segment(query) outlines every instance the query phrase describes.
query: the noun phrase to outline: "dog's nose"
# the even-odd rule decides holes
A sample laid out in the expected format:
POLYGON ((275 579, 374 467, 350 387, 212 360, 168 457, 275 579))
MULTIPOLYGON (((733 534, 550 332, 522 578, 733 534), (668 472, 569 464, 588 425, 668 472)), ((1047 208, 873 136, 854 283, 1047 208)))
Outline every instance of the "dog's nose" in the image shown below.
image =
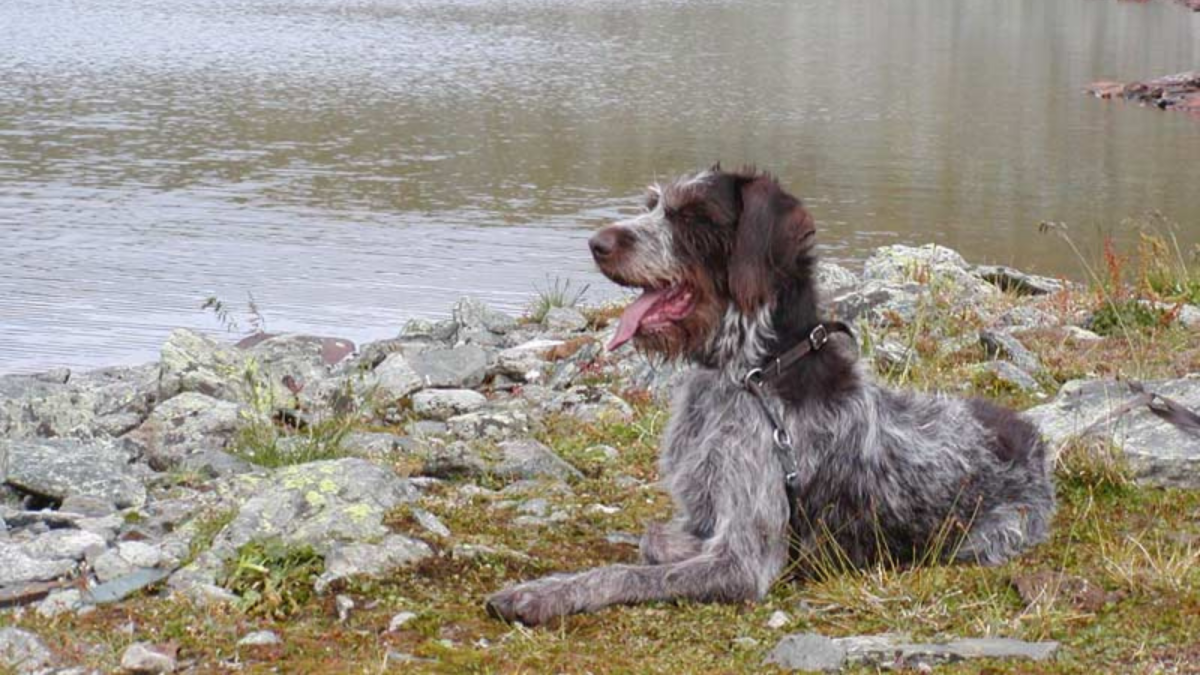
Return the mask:
POLYGON ((618 247, 619 239, 617 229, 612 226, 603 228, 599 231, 590 239, 589 244, 590 249, 595 260, 599 262, 612 256, 618 247))

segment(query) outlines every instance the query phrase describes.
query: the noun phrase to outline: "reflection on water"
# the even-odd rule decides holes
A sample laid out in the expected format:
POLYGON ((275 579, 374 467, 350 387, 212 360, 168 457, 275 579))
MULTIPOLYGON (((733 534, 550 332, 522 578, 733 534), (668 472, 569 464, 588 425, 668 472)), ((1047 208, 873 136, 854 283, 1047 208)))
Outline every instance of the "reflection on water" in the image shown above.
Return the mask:
POLYGON ((592 299, 615 291, 592 272, 584 244, 590 228, 622 212, 647 181, 708 164, 753 162, 777 172, 816 212, 827 254, 849 260, 882 243, 940 241, 974 258, 1069 275, 1077 269, 1065 249, 1032 233, 1040 219, 1065 220, 1090 237, 1144 210, 1155 207, 1182 224, 1187 242, 1200 241, 1200 121, 1086 98, 1078 92, 1091 79, 1137 79, 1192 68, 1200 61, 1200 18, 1169 3, 1132 4, 1097 0, 881 0, 869 4, 834 0, 209 0, 115 0, 102 4, 58 0, 5 0, 0 15, 0 372, 149 360, 172 326, 217 327, 197 306, 213 293, 237 306, 252 291, 273 330, 306 330, 364 339, 388 336, 408 317, 444 314, 455 297, 468 292, 518 312, 536 286, 554 275, 592 283, 592 299))

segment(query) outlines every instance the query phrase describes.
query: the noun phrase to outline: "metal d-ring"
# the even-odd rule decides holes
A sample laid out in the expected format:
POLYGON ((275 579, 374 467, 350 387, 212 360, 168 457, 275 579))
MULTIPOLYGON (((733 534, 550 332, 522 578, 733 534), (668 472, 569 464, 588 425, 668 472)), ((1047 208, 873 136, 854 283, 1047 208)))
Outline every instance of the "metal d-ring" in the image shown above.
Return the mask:
POLYGON ((777 448, 781 450, 791 450, 792 447, 790 435, 787 430, 781 427, 776 427, 773 432, 773 440, 777 448))

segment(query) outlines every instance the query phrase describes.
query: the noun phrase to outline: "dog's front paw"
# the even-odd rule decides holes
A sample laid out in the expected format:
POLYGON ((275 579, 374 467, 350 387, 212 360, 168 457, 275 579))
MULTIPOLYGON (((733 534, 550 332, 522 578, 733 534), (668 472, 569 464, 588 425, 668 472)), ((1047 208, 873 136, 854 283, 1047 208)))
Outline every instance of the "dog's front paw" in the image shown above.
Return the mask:
POLYGON ((573 611, 565 601, 565 596, 561 582, 540 580, 517 585, 494 594, 485 602, 489 615, 508 622, 520 622, 528 626, 539 625, 573 611))

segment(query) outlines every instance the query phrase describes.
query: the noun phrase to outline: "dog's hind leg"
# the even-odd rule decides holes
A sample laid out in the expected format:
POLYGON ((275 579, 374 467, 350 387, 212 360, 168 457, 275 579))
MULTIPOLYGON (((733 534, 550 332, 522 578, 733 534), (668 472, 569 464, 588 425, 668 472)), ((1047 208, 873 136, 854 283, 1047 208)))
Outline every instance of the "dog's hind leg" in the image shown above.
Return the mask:
POLYGON ((640 542, 640 552, 642 563, 649 565, 657 565, 682 561, 699 555, 703 547, 703 540, 683 530, 681 524, 675 521, 664 523, 660 522, 650 523, 640 542))
POLYGON ((971 562, 986 566, 1000 565, 1025 549, 1047 539, 1052 513, 1052 501, 1044 503, 1006 504, 978 517, 954 554, 954 558, 961 562, 971 562))

